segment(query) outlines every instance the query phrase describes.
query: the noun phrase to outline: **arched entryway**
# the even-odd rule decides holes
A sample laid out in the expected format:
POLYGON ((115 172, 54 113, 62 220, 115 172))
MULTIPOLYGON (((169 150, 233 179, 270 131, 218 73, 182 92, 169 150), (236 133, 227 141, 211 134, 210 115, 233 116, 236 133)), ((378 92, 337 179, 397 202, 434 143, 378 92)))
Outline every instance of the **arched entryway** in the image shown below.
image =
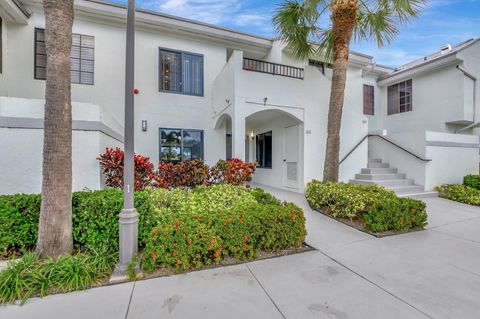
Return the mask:
POLYGON ((256 161, 260 164, 254 178, 254 182, 261 184, 285 188, 296 189, 300 189, 303 184, 303 135, 304 137, 303 121, 294 115, 282 110, 274 109, 269 109, 256 112, 247 116, 245 120, 246 146, 246 160, 251 162, 256 161))

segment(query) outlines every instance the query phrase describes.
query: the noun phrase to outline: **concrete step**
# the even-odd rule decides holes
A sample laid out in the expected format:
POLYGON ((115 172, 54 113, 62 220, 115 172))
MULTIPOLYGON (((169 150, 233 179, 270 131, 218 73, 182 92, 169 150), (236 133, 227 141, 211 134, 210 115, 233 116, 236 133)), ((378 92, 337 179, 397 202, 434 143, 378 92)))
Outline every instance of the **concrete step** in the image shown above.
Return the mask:
POLYGON ((379 185, 385 187, 405 186, 414 184, 414 181, 411 179, 406 179, 386 180, 369 180, 351 179, 350 182, 353 183, 367 185, 379 185))
POLYGON ((383 174, 357 174, 355 175, 355 179, 362 180, 390 180, 405 179, 406 175, 403 173, 385 173, 383 174))
POLYGON ((398 169, 394 168, 390 168, 386 167, 387 168, 382 167, 378 167, 376 168, 362 168, 361 171, 362 174, 373 174, 392 173, 398 173, 398 169))
POLYGON ((407 197, 413 199, 431 198, 438 197, 438 192, 434 191, 426 191, 424 192, 412 193, 402 194, 398 194, 398 197, 407 197))
POLYGON ((368 168, 389 168, 389 163, 370 162, 367 165, 368 168))
POLYGON ((369 158, 368 161, 370 163, 382 163, 382 159, 378 158, 369 158))
POLYGON ((402 186, 386 187, 390 190, 394 191, 397 195, 408 194, 420 193, 424 192, 424 187, 419 185, 414 185, 416 184, 412 185, 402 186))

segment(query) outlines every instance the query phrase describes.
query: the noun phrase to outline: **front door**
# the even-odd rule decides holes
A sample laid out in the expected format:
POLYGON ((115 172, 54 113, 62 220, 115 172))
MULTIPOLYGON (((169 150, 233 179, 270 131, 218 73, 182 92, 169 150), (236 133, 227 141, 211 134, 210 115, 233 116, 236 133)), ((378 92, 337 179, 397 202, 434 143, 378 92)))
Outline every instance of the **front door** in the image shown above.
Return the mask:
POLYGON ((299 172, 300 138, 300 125, 293 125, 295 126, 285 127, 284 144, 284 156, 283 161, 284 167, 283 172, 284 180, 284 184, 286 187, 298 189, 299 172))

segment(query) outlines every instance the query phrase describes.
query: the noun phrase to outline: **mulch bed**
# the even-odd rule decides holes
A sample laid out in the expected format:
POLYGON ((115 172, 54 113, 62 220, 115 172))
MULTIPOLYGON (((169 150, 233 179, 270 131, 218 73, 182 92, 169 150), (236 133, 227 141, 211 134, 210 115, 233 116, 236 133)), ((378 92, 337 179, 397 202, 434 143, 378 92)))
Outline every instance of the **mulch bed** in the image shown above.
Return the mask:
MULTIPOLYGON (((247 263, 255 261, 264 260, 284 256, 316 250, 310 246, 305 243, 303 243, 301 247, 285 249, 277 251, 260 251, 256 258, 245 260, 240 260, 230 257, 225 258, 220 264, 209 265, 192 270, 188 270, 179 272, 176 272, 169 268, 160 268, 155 271, 151 273, 142 273, 137 277, 137 281, 144 280, 161 277, 171 276, 191 272, 230 266, 247 263)), ((115 284, 118 283, 128 282, 130 280, 125 280, 123 281, 115 282, 115 284)))
POLYGON ((316 211, 332 219, 340 222, 351 227, 375 237, 380 238, 391 236, 398 235, 424 230, 423 228, 414 228, 409 230, 403 231, 397 231, 393 230, 375 233, 365 228, 363 223, 359 219, 337 218, 333 217, 332 215, 327 212, 327 209, 318 209, 310 205, 309 205, 311 209, 316 211))

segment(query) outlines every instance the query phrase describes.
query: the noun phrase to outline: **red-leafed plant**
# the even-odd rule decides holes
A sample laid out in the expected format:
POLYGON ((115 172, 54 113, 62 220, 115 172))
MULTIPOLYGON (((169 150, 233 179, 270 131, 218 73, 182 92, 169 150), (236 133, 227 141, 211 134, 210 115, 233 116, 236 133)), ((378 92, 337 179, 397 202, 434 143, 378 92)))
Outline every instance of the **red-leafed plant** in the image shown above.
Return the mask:
MULTIPOLYGON (((99 160, 100 166, 105 177, 105 182, 106 186, 116 188, 123 188, 124 156, 124 152, 119 148, 106 148, 106 151, 96 159, 99 160)), ((141 155, 134 155, 135 179, 135 190, 142 190, 153 185, 154 179, 154 167, 149 158, 141 155)))
POLYGON ((251 181, 251 180, 256 169, 256 163, 247 163, 240 159, 236 158, 233 158, 229 160, 219 160, 210 170, 208 180, 208 184, 225 183, 236 185, 240 185, 245 183, 251 181))
POLYGON ((156 181, 160 187, 170 188, 171 187, 194 187, 204 185, 208 177, 209 168, 202 160, 193 160, 191 161, 185 161, 174 164, 170 163, 160 163, 156 175, 156 181))

